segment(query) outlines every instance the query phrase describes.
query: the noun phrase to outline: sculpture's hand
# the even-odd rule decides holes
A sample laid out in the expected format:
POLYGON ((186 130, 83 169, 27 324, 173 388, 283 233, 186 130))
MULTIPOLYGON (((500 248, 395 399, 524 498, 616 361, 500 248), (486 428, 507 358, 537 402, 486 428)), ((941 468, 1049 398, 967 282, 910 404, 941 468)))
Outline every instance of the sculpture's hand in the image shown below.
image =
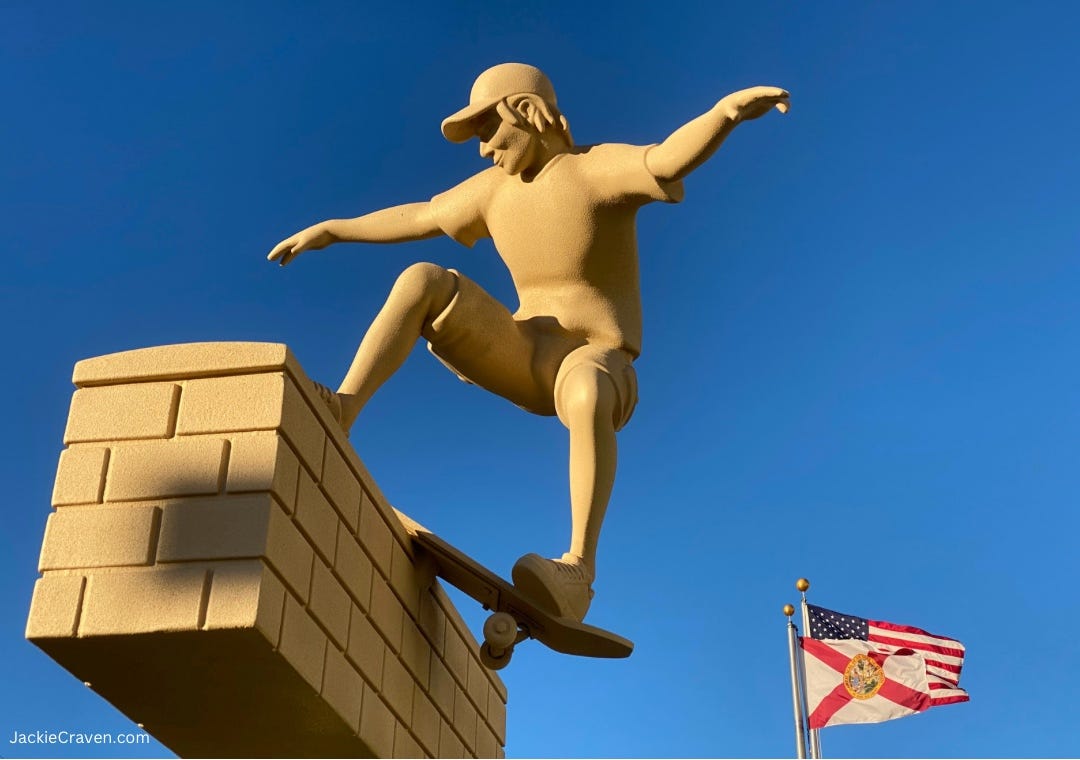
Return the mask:
POLYGON ((765 86, 759 86, 738 91, 723 98, 721 103, 725 105, 731 115, 741 121, 759 118, 769 112, 774 107, 782 113, 788 112, 790 94, 781 88, 765 86))
POLYGON ((277 260, 283 267, 304 251, 323 249, 337 240, 327 227, 326 223, 319 223, 303 230, 278 243, 268 255, 268 260, 273 261, 277 260))

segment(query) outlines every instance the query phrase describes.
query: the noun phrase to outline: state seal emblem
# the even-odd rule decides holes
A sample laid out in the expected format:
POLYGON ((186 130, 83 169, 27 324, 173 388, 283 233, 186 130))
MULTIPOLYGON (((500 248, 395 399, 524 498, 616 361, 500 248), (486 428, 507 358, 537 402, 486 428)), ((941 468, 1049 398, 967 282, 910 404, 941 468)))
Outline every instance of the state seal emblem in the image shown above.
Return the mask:
POLYGON ((873 697, 885 682, 885 675, 881 666, 866 654, 858 654, 851 659, 845 668, 843 676, 843 683, 850 696, 856 699, 863 700, 873 697))

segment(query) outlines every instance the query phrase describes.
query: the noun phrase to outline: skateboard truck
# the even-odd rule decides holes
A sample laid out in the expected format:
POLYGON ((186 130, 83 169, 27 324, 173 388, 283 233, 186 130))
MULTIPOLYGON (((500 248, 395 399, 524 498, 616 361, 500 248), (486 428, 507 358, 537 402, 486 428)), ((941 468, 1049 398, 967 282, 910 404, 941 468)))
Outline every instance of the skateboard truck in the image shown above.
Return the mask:
POLYGON ((519 627, 518 623, 514 616, 506 612, 495 612, 486 619, 483 628, 484 641, 480 649, 480 660, 488 669, 497 670, 504 668, 510 661, 515 645, 530 637, 527 630, 519 627))

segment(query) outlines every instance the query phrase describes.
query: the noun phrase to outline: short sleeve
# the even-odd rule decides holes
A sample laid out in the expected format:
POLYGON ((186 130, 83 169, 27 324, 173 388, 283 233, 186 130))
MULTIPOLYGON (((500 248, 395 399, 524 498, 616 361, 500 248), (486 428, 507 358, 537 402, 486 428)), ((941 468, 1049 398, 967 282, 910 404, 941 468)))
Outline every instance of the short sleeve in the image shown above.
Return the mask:
POLYGON ((682 200, 685 192, 682 180, 662 181, 656 178, 647 167, 645 157, 654 145, 642 146, 622 144, 604 144, 591 147, 586 154, 591 167, 591 171, 602 194, 610 198, 627 201, 632 200, 642 204, 654 201, 676 203, 682 200))
POLYGON ((657 145, 655 144, 646 147, 642 152, 641 157, 641 164, 643 169, 648 175, 652 183, 655 187, 657 191, 657 195, 653 196, 653 200, 661 201, 669 203, 677 203, 682 201, 685 195, 685 188, 682 180, 660 180, 647 168, 646 157, 649 151, 657 145))
POLYGON ((441 230, 456 241, 470 248, 481 238, 490 237, 484 215, 496 177, 492 176, 493 167, 468 179, 456 186, 433 197, 430 202, 433 216, 441 230))

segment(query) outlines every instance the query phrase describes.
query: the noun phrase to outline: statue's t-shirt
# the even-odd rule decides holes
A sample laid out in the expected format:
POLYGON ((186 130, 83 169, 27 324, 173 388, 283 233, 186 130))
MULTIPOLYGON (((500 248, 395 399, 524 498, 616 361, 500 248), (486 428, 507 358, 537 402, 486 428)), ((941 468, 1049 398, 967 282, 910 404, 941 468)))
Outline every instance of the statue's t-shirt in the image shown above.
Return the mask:
POLYGON ((633 356, 640 354, 642 325, 635 220, 637 209, 651 201, 678 202, 683 196, 682 181, 660 182, 646 167, 645 156, 651 146, 604 144, 577 147, 554 158, 529 182, 496 166, 477 174, 431 200, 434 218, 446 234, 469 248, 480 238, 491 237, 515 284, 521 304, 514 318, 554 317, 564 329, 586 336, 588 343, 626 350, 633 356))

